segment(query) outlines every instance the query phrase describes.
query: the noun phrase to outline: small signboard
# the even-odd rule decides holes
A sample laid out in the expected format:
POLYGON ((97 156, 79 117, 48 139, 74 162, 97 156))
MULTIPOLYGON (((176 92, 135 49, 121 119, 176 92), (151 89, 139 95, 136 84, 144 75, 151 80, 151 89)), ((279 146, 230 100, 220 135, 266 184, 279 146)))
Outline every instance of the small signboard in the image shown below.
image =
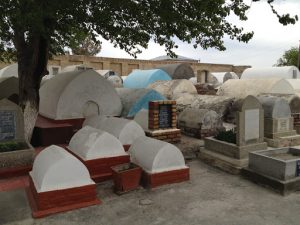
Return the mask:
POLYGON ((1 111, 0 112, 0 141, 8 140, 12 140, 15 139, 16 133, 16 128, 15 111, 3 110, 1 111))
POLYGON ((159 105, 159 128, 171 128, 172 126, 172 105, 170 104, 159 105))
POLYGON ((297 160, 296 165, 296 176, 300 176, 300 160, 297 160))

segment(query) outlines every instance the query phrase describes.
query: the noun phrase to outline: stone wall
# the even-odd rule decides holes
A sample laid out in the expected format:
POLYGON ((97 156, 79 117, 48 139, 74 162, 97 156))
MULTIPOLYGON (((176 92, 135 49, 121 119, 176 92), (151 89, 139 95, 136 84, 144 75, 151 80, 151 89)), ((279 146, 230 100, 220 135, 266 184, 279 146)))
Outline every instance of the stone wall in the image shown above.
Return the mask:
MULTIPOLYGON (((94 68, 95 69, 103 70, 109 69, 113 70, 119 74, 119 75, 126 76, 134 69, 149 69, 159 67, 165 64, 184 63, 182 62, 189 63, 193 69, 195 74, 198 78, 207 72, 234 72, 240 75, 245 69, 251 67, 243 65, 241 66, 236 66, 228 64, 218 64, 204 63, 200 63, 199 64, 197 60, 183 61, 169 60, 165 61, 145 60, 131 59, 117 58, 99 57, 76 55, 63 55, 61 56, 54 56, 53 59, 49 60, 49 65, 55 66, 61 66, 61 68, 71 65, 81 64, 85 64, 94 68)), ((6 66, 9 64, 0 63, 0 69, 6 66)))

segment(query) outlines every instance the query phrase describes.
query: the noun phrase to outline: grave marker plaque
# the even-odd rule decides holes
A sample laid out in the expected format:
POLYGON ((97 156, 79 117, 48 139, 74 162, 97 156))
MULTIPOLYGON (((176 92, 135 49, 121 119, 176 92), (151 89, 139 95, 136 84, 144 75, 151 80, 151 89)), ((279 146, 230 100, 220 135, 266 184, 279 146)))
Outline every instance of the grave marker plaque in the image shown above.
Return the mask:
POLYGON ((299 159, 296 163, 296 176, 300 176, 300 161, 299 159))
POLYGON ((167 104, 165 105, 160 105, 159 108, 159 128, 172 128, 172 106, 171 104, 167 104))
POLYGON ((16 127, 15 112, 13 111, 5 110, 1 110, 0 113, 0 141, 9 140, 14 140, 16 137, 16 127))

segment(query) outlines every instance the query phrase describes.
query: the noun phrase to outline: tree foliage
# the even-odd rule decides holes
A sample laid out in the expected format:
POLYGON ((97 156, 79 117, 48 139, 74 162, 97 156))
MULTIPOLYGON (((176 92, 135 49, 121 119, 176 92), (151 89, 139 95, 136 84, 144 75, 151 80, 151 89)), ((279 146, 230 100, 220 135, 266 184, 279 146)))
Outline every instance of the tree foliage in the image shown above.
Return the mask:
POLYGON ((76 31, 78 32, 74 32, 74 37, 71 39, 69 49, 70 47, 71 52, 69 51, 65 51, 69 54, 82 55, 94 56, 100 52, 101 50, 101 42, 88 33, 85 33, 81 31, 76 31))
POLYGON ((278 59, 276 65, 277 66, 298 66, 298 59, 299 49, 296 47, 291 47, 290 49, 285 51, 281 58, 278 59))
MULTIPOLYGON (((0 6, 0 60, 9 60, 16 56, 18 65, 20 105, 24 111, 25 123, 25 133, 29 138, 34 126, 34 121, 38 113, 40 80, 48 73, 47 68, 48 59, 52 55, 64 54, 65 47, 70 47, 78 30, 90 35, 94 41, 98 35, 111 42, 135 57, 143 48, 147 48, 148 44, 151 39, 164 47, 170 56, 175 56, 173 49, 177 47, 174 38, 190 43, 195 47, 201 47, 205 49, 212 47, 221 50, 225 50, 224 41, 225 36, 247 43, 253 37, 253 32, 244 32, 242 27, 237 26, 227 21, 228 16, 233 14, 241 20, 247 20, 246 11, 250 8, 241 0, 2 0, 0 6)), ((298 19, 287 14, 279 15, 272 5, 274 0, 268 0, 274 13, 278 16, 279 22, 285 25, 295 23, 298 19)))

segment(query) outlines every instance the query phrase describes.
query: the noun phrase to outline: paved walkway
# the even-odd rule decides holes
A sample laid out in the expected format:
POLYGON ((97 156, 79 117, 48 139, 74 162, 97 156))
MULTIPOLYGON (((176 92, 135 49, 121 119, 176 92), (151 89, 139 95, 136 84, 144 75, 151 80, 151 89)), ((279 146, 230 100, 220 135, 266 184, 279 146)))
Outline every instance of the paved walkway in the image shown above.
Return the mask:
POLYGON ((110 181, 97 186, 98 197, 104 202, 100 205, 81 209, 54 215, 41 219, 34 220, 31 216, 31 212, 27 202, 24 190, 20 189, 10 191, 0 192, 0 224, 7 224, 66 225, 70 224, 79 225, 83 224, 116 225, 146 225, 150 224, 167 225, 282 225, 300 225, 300 193, 295 193, 284 197, 269 190, 252 183, 238 176, 228 174, 213 168, 196 159, 189 163, 191 170, 191 181, 184 183, 164 186, 151 191, 142 189, 120 196, 115 195, 112 191, 110 181))

